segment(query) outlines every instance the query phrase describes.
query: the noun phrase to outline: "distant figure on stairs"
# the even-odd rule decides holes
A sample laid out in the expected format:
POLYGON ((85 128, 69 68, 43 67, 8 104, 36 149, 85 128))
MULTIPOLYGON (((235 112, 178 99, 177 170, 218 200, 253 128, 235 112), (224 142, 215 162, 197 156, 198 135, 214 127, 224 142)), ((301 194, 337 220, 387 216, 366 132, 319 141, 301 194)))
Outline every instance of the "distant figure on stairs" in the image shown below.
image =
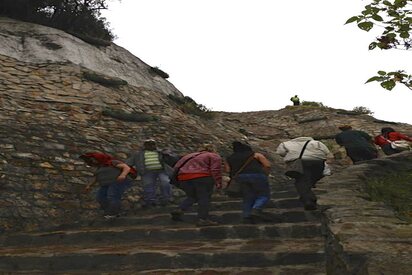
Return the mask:
POLYGON ((298 96, 299 95, 296 95, 292 97, 289 99, 293 102, 293 106, 299 106, 300 104, 300 100, 298 96))
POLYGON ((171 212, 172 219, 176 221, 181 221, 183 217, 184 211, 188 210, 194 203, 198 203, 198 219, 197 226, 209 226, 218 225, 217 221, 212 221, 209 216, 210 202, 214 187, 220 189, 222 186, 222 161, 220 156, 216 152, 215 147, 211 144, 203 144, 196 153, 190 153, 184 156, 175 164, 174 169, 178 170, 177 177, 181 187, 187 196, 180 204, 177 210, 171 212))
POLYGON ((92 182, 85 187, 85 192, 89 192, 92 186, 98 183, 100 187, 97 193, 97 197, 96 198, 102 210, 104 210, 104 217, 107 219, 115 218, 119 213, 121 209, 121 198, 126 189, 130 187, 133 179, 128 176, 131 169, 128 165, 118 160, 107 154, 95 152, 92 152, 81 155, 80 158, 85 161, 87 165, 97 168, 94 174, 95 178, 92 182))
POLYGON ((225 160, 225 171, 230 174, 230 178, 235 178, 236 182, 239 186, 243 197, 243 219, 245 223, 255 223, 259 220, 264 220, 269 219, 263 211, 264 206, 270 199, 270 190, 268 178, 271 165, 268 159, 262 154, 253 151, 250 145, 235 140, 232 144, 233 153, 225 160))
POLYGON ((151 207, 159 204, 163 206, 169 204, 172 200, 172 188, 169 182, 169 177, 166 172, 165 169, 166 164, 161 151, 157 149, 156 141, 153 139, 148 139, 144 141, 142 150, 132 153, 131 157, 126 160, 126 163, 135 167, 142 178, 143 186, 143 198, 144 202, 143 207, 151 207), (158 201, 157 192, 158 187, 160 187, 160 202, 158 201))
POLYGON ((291 140, 280 143, 277 149, 277 153, 282 156, 287 166, 301 156, 303 168, 303 174, 297 175, 294 183, 297 191, 300 197, 300 200, 303 204, 305 210, 313 210, 317 209, 317 199, 312 189, 323 176, 325 165, 325 161, 331 157, 331 154, 326 145, 319 141, 315 140, 311 137, 298 137, 291 140))
POLYGON ((353 130, 350 125, 345 125, 338 127, 342 132, 335 136, 335 141, 340 145, 345 147, 346 152, 348 156, 352 161, 354 163, 361 161, 377 158, 378 152, 370 135, 363 131, 357 130, 353 130))
POLYGON ((380 146, 382 150, 386 155, 390 155, 401 152, 406 150, 410 150, 410 142, 412 142, 412 138, 406 135, 396 131, 390 127, 385 127, 381 129, 381 134, 374 138, 374 143, 380 146))

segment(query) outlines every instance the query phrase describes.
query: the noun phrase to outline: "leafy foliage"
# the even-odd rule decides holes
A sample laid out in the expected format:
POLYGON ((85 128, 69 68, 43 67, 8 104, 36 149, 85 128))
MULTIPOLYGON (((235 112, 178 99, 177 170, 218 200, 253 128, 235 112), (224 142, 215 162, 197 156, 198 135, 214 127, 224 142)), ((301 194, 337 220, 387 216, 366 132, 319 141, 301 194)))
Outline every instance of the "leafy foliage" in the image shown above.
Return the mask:
POLYGON ((369 49, 372 50, 376 48, 384 49, 401 48, 409 49, 412 45, 412 40, 410 37, 412 18, 412 0, 372 0, 370 4, 365 6, 365 7, 361 14, 350 18, 346 22, 346 24, 356 22, 358 27, 362 30, 366 31, 370 31, 375 25, 383 28, 382 34, 373 42, 369 45, 369 49))
POLYGON ((352 110, 353 112, 361 114, 367 114, 372 115, 373 113, 369 108, 361 106, 356 106, 358 107, 354 107, 352 110))
POLYGON ((205 106, 201 104, 197 104, 193 99, 187 96, 181 97, 175 95, 169 94, 168 96, 171 100, 177 104, 180 109, 181 110, 186 113, 196 115, 205 118, 213 118, 214 115, 212 111, 205 106))
POLYGON ((387 72, 383 71, 378 71, 376 76, 374 76, 367 80, 366 83, 369 83, 375 81, 380 82, 380 85, 384 88, 390 91, 391 90, 395 87, 397 83, 399 83, 404 84, 407 88, 412 89, 412 76, 410 75, 405 74, 404 71, 387 72))
MULTIPOLYGON (((369 31, 376 26, 381 27, 383 30, 376 40, 369 44, 369 50, 379 48, 383 50, 394 49, 401 49, 410 50, 412 46, 411 28, 412 20, 412 0, 371 0, 370 4, 366 5, 360 15, 353 16, 346 21, 346 24, 352 23, 356 23, 360 30, 369 31)), ((384 89, 391 90, 399 83, 405 85, 407 88, 412 89, 412 75, 408 75, 403 70, 389 72, 379 71, 377 76, 371 77, 366 83, 375 81, 379 82, 384 89)))
POLYGON ((107 9, 106 0, 2 0, 0 3, 0 16, 5 16, 16 19, 48 26, 59 29, 76 36, 85 41, 93 44, 107 46, 113 40, 114 36, 109 29, 105 18, 101 18, 101 10, 107 9))

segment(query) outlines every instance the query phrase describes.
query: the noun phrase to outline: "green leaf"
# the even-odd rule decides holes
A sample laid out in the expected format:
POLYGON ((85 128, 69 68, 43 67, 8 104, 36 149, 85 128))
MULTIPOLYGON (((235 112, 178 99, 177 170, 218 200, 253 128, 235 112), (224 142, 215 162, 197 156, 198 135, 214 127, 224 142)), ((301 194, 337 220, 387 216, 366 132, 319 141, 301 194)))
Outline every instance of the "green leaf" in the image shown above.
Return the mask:
POLYGON ((411 35, 407 32, 401 32, 400 35, 401 38, 409 38, 410 36, 411 35))
POLYGON ((372 29, 374 24, 371 22, 361 22, 363 23, 359 23, 358 26, 361 29, 365 31, 368 31, 372 29))
POLYGON ((383 5, 384 4, 388 6, 392 6, 392 3, 388 1, 383 1, 383 5))
POLYGON ((377 76, 373 76, 375 77, 372 77, 365 82, 365 84, 368 83, 375 81, 382 81, 382 77, 377 76))
POLYGON ((405 0, 395 0, 394 5, 399 8, 405 7, 407 3, 407 1, 405 0))
POLYGON ((392 39, 396 38, 396 34, 394 33, 390 33, 385 36, 392 39))
POLYGON ((377 14, 375 14, 371 17, 375 20, 378 21, 383 21, 383 18, 377 14))
POLYGON ((369 50, 372 50, 376 48, 377 44, 376 42, 372 42, 369 46, 369 50))
POLYGON ((390 91, 391 90, 396 86, 396 83, 392 80, 387 80, 389 81, 382 82, 380 85, 384 88, 390 91))
POLYGON ((378 71, 378 74, 382 76, 386 75, 386 72, 384 71, 378 71))
POLYGON ((358 16, 354 16, 350 18, 344 23, 347 24, 357 21, 359 18, 358 16))
POLYGON ((399 17, 399 15, 396 11, 392 10, 388 10, 388 15, 392 17, 399 17))

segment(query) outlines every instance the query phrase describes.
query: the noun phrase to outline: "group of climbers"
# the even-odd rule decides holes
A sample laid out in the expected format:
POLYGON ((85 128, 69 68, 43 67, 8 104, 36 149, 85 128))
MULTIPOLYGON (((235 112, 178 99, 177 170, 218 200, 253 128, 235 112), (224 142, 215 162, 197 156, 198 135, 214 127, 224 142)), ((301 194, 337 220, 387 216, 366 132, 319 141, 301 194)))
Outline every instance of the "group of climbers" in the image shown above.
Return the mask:
POLYGON ((270 169, 270 162, 263 154, 254 152, 249 144, 236 141, 232 143, 233 153, 224 161, 212 144, 203 144, 199 150, 174 159, 174 163, 167 163, 164 152, 157 150, 155 140, 146 140, 143 145, 143 150, 132 153, 130 158, 123 162, 116 159, 107 154, 99 153, 88 153, 80 156, 88 165, 96 167, 94 182, 86 187, 86 191, 89 191, 91 186, 97 182, 100 186, 97 195, 97 200, 104 212, 104 218, 111 219, 119 215, 121 196, 130 185, 131 179, 128 175, 131 167, 135 167, 141 177, 143 185, 143 207, 151 207, 157 205, 157 190, 160 186, 160 205, 164 206, 172 202, 172 185, 169 180, 176 175, 179 186, 185 193, 186 197, 171 214, 173 220, 181 220, 183 215, 194 203, 198 203, 198 226, 216 225, 216 221, 212 221, 209 216, 210 202, 214 188, 222 188, 222 175, 223 171, 232 176, 236 173, 243 195, 243 216, 245 221, 253 222, 264 215, 261 210, 270 199, 270 194, 268 176, 270 169), (246 167, 238 174, 237 170, 247 162, 246 167))
MULTIPOLYGON (((133 153, 124 162, 102 153, 87 153, 80 156, 89 166, 96 167, 95 179, 91 184, 87 185, 85 190, 89 191, 92 185, 97 183, 101 186, 97 192, 97 200, 104 211, 104 215, 108 220, 119 215, 122 195, 133 182, 133 172, 137 172, 141 176, 143 187, 143 207, 150 207, 158 205, 164 206, 173 203, 172 193, 173 183, 178 183, 180 189, 184 191, 186 197, 171 214, 173 220, 177 221, 181 220, 184 214, 193 204, 197 203, 198 219, 198 226, 217 225, 216 221, 211 220, 209 214, 210 205, 214 188, 221 189, 224 184, 222 180, 222 175, 225 171, 239 185, 243 200, 243 220, 248 223, 254 223, 259 220, 265 220, 263 209, 270 199, 270 189, 268 177, 271 165, 268 159, 261 153, 255 152, 247 142, 236 141, 232 143, 233 154, 224 159, 216 152, 216 148, 211 144, 204 144, 196 152, 192 152, 180 157, 168 150, 157 150, 155 139, 145 140, 142 150, 133 153), (160 191, 160 201, 157 197, 158 187, 160 191)), ((327 173, 327 163, 332 161, 333 157, 325 144, 310 137, 298 137, 279 144, 276 151, 283 158, 287 166, 294 164, 299 160, 301 167, 301 172, 293 176, 295 186, 305 210, 313 210, 317 209, 316 197, 312 189, 316 187, 316 183, 327 173)), ((399 140, 411 142, 411 138, 388 127, 382 129, 381 134, 372 139, 370 135, 363 131, 355 130, 349 125, 344 125, 338 128, 343 131, 335 136, 335 141, 346 149, 348 157, 355 163, 376 158, 379 154, 374 144, 380 146, 385 154, 389 155, 403 151, 398 142, 397 147, 392 145, 399 140)))
MULTIPOLYGON (((327 165, 333 158, 329 150, 325 144, 310 137, 300 137, 283 142, 277 147, 277 153, 284 158, 287 168, 293 165, 296 160, 300 159, 302 173, 294 173, 295 183, 295 187, 306 210, 313 210, 317 208, 316 201, 316 197, 312 189, 316 187, 316 182, 329 173, 327 165)), ((354 164, 361 161, 370 160, 378 157, 378 151, 375 144, 380 146, 385 154, 389 155, 411 149, 409 142, 412 142, 412 138, 395 131, 393 128, 387 127, 381 129, 381 134, 372 139, 370 135, 363 131, 355 130, 349 125, 344 125, 339 127, 342 132, 335 136, 336 143, 344 147, 348 156, 354 164)))

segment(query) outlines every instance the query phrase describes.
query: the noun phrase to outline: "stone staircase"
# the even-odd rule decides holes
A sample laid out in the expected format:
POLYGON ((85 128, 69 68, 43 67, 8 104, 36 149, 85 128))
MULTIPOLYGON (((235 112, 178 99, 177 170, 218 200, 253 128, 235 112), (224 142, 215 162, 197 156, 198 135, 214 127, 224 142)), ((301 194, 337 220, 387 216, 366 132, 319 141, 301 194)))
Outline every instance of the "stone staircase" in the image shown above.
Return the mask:
POLYGON ((316 211, 304 211, 293 188, 292 184, 273 189, 272 201, 265 210, 271 220, 255 224, 242 224, 240 200, 227 197, 221 194, 214 195, 211 213, 213 219, 218 221, 221 225, 210 227, 195 227, 196 211, 186 213, 183 222, 171 221, 169 213, 172 207, 154 208, 147 210, 139 210, 111 221, 107 221, 101 218, 48 231, 7 234, 0 237, 0 274, 260 274, 325 274, 325 263, 324 240, 321 231, 320 213, 316 211))

